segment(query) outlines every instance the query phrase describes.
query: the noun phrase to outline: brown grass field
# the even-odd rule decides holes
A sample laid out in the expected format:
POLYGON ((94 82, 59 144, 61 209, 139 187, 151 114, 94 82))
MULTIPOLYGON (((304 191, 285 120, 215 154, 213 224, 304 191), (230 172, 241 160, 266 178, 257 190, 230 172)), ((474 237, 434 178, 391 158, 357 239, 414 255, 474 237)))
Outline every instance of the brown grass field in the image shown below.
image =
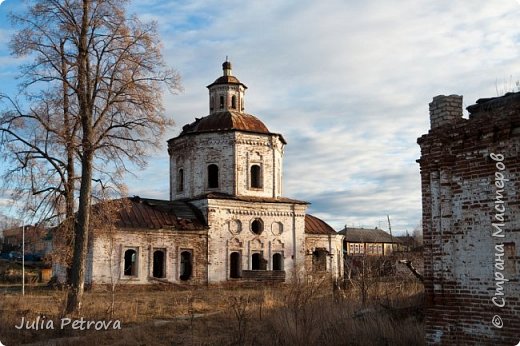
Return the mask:
POLYGON ((85 293, 82 315, 85 320, 98 321, 120 320, 121 330, 73 330, 70 325, 61 330, 60 326, 66 291, 42 287, 29 287, 24 296, 12 289, 0 293, 0 341, 6 346, 27 344, 44 345, 273 345, 424 345, 422 302, 422 286, 415 281, 403 282, 390 281, 382 282, 370 288, 368 305, 361 306, 357 289, 334 290, 327 280, 316 280, 312 283, 301 282, 275 286, 260 284, 190 288, 165 285, 151 287, 117 286, 113 296, 108 288, 99 287, 85 293), (39 316, 44 321, 52 320, 54 329, 16 329, 14 325, 20 325, 22 317, 32 322, 39 316))

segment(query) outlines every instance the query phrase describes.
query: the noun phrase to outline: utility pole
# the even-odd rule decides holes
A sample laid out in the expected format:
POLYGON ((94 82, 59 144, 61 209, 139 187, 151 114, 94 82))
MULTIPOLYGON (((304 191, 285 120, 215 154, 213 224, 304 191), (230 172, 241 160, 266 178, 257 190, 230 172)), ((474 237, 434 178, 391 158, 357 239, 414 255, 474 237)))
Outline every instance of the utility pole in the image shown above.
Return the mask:
POLYGON ((25 222, 23 222, 22 229, 22 294, 24 297, 25 291, 25 222))
POLYGON ((391 225, 389 216, 387 213, 387 217, 389 230, 390 235, 392 244, 391 243, 392 252, 393 254, 394 250, 394 241, 392 233, 391 225))

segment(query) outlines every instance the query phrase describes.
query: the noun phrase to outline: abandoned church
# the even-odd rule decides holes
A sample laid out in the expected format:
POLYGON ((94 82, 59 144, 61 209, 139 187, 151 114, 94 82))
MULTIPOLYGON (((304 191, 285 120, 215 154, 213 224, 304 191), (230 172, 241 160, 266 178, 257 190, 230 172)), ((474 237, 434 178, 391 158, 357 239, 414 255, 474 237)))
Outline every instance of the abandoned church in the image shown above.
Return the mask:
POLYGON ((90 238, 85 281, 90 284, 126 283, 143 284, 158 282, 197 284, 210 284, 235 281, 283 282, 298 274, 330 274, 332 278, 340 278, 343 266, 342 237, 323 221, 306 213, 308 202, 282 197, 283 157, 286 141, 282 135, 270 132, 264 123, 255 116, 245 113, 244 98, 247 87, 232 74, 231 63, 226 61, 223 65, 223 75, 209 85, 209 114, 183 127, 181 133, 167 142, 170 161, 170 201, 156 200, 135 197, 126 199, 126 204, 117 214, 116 230, 108 235, 94 232, 90 238))

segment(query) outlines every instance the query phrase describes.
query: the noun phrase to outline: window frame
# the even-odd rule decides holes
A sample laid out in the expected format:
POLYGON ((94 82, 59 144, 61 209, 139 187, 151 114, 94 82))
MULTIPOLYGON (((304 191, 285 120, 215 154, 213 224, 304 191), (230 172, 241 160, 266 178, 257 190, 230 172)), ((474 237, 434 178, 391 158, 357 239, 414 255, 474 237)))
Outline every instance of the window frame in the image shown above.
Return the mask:
POLYGON ((254 190, 263 190, 263 168, 261 163, 258 163, 254 162, 256 163, 251 163, 249 169, 249 189, 254 190), (253 174, 253 168, 256 168, 254 167, 258 167, 258 169, 257 176, 253 174), (253 182, 256 182, 258 186, 254 186, 253 182))
POLYGON ((264 231, 265 226, 263 220, 260 218, 255 218, 251 220, 250 225, 250 230, 253 234, 257 235, 261 235, 264 231), (253 228, 255 227, 253 225, 258 223, 260 227, 260 229, 257 233, 253 228))
POLYGON ((182 167, 177 170, 177 193, 183 193, 184 191, 185 180, 184 177, 185 176, 183 167, 182 167))
POLYGON ((139 247, 124 246, 123 249, 121 256, 122 256, 122 267, 121 278, 127 279, 138 278, 139 278, 140 273, 139 266, 140 263, 139 258, 139 247), (134 251, 135 255, 135 261, 131 261, 133 262, 133 270, 130 271, 134 273, 127 276, 126 271, 127 273, 126 264, 126 253, 129 251, 134 251))
POLYGON ((215 163, 208 163, 206 169, 206 185, 207 189, 218 189, 220 185, 220 172, 219 165, 215 163), (216 173, 211 174, 210 171, 210 167, 212 167, 212 166, 216 167, 216 173), (212 186, 211 182, 213 182, 214 178, 212 178, 214 174, 216 174, 216 186, 212 186))
POLYGON ((151 273, 153 278, 160 279, 165 279, 167 276, 167 262, 166 264, 167 256, 167 252, 166 248, 153 248, 152 251, 152 268, 151 273), (162 263, 162 267, 161 272, 162 270, 162 276, 160 277, 154 275, 155 261, 155 253, 157 252, 162 252, 163 256, 162 263))
POLYGON ((194 268, 194 253, 193 249, 184 249, 184 248, 179 250, 179 266, 178 279, 182 282, 186 282, 191 280, 194 276, 195 271, 194 268), (189 253, 190 255, 190 260, 189 262, 191 267, 190 269, 190 273, 188 277, 184 279, 182 277, 184 274, 182 268, 183 270, 183 253, 189 253))

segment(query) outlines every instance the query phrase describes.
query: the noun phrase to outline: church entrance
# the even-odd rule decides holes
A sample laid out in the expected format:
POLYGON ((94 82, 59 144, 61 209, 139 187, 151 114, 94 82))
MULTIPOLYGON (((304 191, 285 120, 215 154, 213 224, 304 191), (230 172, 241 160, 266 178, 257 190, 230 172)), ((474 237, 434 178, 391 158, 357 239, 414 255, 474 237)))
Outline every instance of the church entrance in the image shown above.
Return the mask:
POLYGON ((267 261, 263 258, 262 253, 256 253, 252 254, 252 267, 251 265, 252 270, 266 270, 267 268, 267 261))
POLYGON ((278 271, 283 270, 283 258, 281 254, 279 253, 275 253, 273 256, 273 263, 272 261, 273 270, 278 271))
POLYGON ((230 256, 230 278, 240 278, 241 265, 240 264, 240 253, 236 252, 232 252, 230 256))

